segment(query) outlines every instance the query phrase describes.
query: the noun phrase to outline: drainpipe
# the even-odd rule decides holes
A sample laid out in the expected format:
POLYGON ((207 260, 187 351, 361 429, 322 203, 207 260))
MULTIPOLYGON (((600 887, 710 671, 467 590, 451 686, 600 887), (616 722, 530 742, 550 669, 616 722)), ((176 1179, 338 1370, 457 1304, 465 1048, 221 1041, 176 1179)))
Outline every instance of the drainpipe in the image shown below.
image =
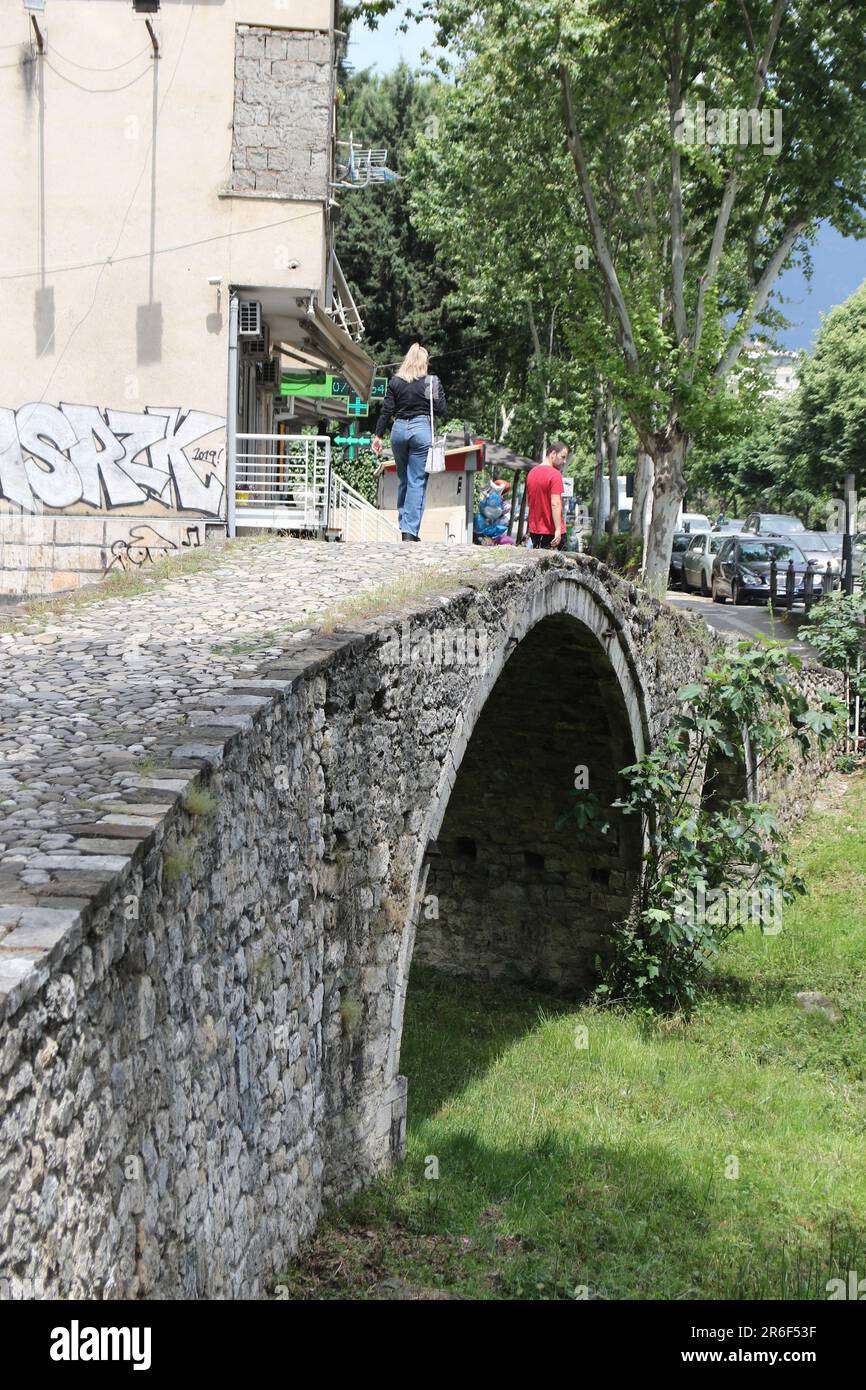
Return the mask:
POLYGON ((236 536, 236 484, 238 377, 238 301, 235 294, 231 292, 229 306, 227 415, 226 422, 227 456, 226 483, 227 515, 227 534, 230 539, 236 536))

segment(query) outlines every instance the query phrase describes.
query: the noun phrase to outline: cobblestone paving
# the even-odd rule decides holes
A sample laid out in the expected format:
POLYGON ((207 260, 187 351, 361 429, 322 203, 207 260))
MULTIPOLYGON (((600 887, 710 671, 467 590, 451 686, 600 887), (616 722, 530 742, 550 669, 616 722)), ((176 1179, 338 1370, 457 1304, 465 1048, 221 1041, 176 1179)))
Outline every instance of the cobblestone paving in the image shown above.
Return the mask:
POLYGON ((0 905, 0 937, 17 924, 17 907, 76 908, 123 865, 131 844, 147 835, 202 765, 195 727, 241 728, 264 693, 255 694, 255 672, 297 644, 310 644, 310 630, 327 610, 383 585, 410 580, 429 568, 442 575, 443 592, 454 587, 468 566, 496 570, 504 563, 534 563, 530 552, 480 548, 377 545, 345 546, 277 539, 227 546, 211 569, 157 582, 141 596, 110 599, 0 633, 0 905))

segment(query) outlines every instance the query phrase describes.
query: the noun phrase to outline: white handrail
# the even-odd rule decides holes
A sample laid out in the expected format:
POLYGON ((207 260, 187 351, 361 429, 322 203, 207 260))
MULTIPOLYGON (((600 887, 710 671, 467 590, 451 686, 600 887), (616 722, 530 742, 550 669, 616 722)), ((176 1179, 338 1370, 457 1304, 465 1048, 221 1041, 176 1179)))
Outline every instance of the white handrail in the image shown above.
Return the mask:
POLYGON ((399 528, 365 499, 361 493, 339 475, 332 472, 332 493, 331 502, 332 524, 341 528, 344 541, 369 540, 399 542, 402 537, 399 528), (373 531, 372 538, 368 532, 373 531))

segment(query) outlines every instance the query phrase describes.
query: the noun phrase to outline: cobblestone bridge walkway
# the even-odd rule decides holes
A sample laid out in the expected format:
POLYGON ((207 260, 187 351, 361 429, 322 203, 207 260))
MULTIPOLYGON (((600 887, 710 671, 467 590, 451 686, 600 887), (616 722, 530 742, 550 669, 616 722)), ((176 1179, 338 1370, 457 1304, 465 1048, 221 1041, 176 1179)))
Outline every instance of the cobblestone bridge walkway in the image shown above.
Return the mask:
POLYGON ((17 619, 0 632, 0 905, 0 938, 18 923, 21 908, 53 907, 74 909, 123 864, 123 850, 149 832, 199 769, 199 759, 177 757, 184 747, 195 750, 195 725, 243 725, 258 700, 246 689, 260 667, 303 643, 308 652, 312 626, 331 609, 373 593, 385 600, 384 585, 408 590, 441 574, 443 593, 459 584, 468 567, 482 571, 536 561, 531 553, 466 547, 346 546, 275 540, 228 544, 205 569, 154 581, 138 596, 111 599, 30 621, 17 619))

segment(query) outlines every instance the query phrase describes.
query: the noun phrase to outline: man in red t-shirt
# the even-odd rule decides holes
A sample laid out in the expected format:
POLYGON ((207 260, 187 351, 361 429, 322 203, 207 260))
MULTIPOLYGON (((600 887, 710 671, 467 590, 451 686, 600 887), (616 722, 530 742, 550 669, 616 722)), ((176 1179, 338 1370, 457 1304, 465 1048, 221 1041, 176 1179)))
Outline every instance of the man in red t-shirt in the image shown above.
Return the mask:
POLYGON ((563 484, 562 473, 568 458, 568 446, 556 440, 549 445, 545 462, 538 464, 529 471, 526 483, 528 503, 528 530, 534 548, 560 548, 564 537, 563 512, 563 484))

